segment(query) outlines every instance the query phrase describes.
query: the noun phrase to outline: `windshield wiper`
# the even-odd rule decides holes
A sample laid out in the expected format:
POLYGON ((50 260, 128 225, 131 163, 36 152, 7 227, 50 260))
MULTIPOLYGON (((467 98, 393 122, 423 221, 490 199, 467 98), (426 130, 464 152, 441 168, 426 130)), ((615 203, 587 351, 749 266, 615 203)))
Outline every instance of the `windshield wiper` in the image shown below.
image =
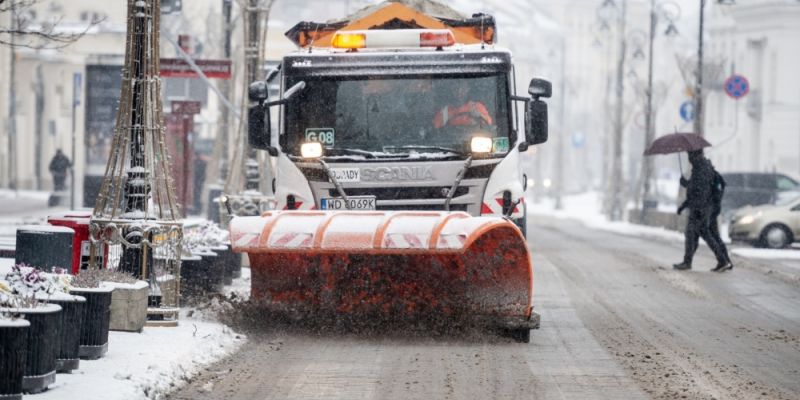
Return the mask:
POLYGON ((391 149, 410 150, 432 150, 442 152, 452 153, 456 155, 466 155, 458 150, 446 147, 439 146, 419 145, 406 145, 404 146, 384 146, 385 150, 391 149))
POLYGON ((331 153, 337 153, 340 155, 360 155, 366 158, 377 158, 375 154, 372 152, 364 150, 347 148, 326 148, 325 151, 326 155, 337 155, 331 153))

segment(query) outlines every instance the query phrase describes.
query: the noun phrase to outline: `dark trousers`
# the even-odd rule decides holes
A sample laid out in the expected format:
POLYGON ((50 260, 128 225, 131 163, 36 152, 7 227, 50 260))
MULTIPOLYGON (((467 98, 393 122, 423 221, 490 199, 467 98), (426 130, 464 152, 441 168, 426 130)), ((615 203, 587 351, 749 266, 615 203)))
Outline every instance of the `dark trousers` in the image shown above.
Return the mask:
POLYGON ((65 183, 67 175, 65 174, 53 174, 54 188, 55 191, 62 191, 66 189, 65 183))
MULTIPOLYGON (((721 206, 718 204, 714 204, 716 205, 712 208, 712 212, 710 216, 710 234, 717 240, 721 247, 725 256, 726 261, 731 261, 730 260, 727 248, 721 237, 719 230, 719 217, 721 213, 721 206)), ((698 243, 699 245, 699 238, 698 243)))
POLYGON ((702 238, 708 245, 714 254, 719 264, 727 263, 729 259, 727 249, 720 236, 717 219, 719 215, 720 211, 719 207, 707 207, 709 208, 695 210, 691 209, 685 233, 685 248, 684 263, 691 265, 693 257, 699 245, 699 239, 702 238))

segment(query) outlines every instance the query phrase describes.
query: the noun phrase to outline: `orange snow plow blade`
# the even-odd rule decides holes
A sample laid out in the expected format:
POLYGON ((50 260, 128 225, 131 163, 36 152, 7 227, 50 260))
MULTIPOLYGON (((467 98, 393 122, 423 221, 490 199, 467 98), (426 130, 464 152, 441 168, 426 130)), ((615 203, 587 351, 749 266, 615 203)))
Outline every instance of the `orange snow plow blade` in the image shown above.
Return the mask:
POLYGON ((477 317, 491 325, 509 329, 530 329, 538 327, 538 315, 532 312, 532 268, 527 244, 519 229, 512 222, 496 217, 472 217, 462 212, 281 211, 266 213, 260 217, 237 217, 232 220, 230 226, 234 251, 248 253, 251 267, 251 298, 264 303, 274 311, 360 315, 381 315, 387 317, 431 317, 428 314, 477 317))

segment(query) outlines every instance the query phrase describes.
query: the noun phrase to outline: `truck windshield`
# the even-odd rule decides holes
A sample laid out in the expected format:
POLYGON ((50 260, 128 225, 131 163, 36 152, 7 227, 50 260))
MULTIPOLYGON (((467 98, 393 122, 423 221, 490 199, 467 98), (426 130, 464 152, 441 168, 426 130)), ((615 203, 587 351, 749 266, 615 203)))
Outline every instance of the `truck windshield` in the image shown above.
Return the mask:
MULTIPOLYGON (((284 150, 291 155, 299 155, 300 144, 310 141, 320 141, 325 149, 325 155, 361 159, 404 157, 457 157, 469 152, 471 138, 477 136, 492 138, 492 156, 504 156, 515 142, 510 137, 506 75, 480 75, 482 76, 391 78, 360 77, 305 79, 307 86, 286 108, 286 135, 283 139, 284 150)), ((290 86, 295 82, 286 82, 290 86)))

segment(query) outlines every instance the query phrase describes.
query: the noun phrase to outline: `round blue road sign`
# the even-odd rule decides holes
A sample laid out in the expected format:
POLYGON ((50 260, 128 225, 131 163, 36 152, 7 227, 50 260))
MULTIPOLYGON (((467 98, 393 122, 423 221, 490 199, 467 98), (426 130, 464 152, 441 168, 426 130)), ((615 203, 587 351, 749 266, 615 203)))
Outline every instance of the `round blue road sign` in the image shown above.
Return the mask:
POLYGON ((727 79, 724 84, 724 88, 727 95, 734 99, 739 99, 745 96, 749 93, 750 87, 749 82, 743 75, 734 74, 727 79))
POLYGON ((682 119, 687 122, 694 120, 695 110, 695 106, 694 101, 690 100, 686 100, 681 104, 679 112, 682 119))

